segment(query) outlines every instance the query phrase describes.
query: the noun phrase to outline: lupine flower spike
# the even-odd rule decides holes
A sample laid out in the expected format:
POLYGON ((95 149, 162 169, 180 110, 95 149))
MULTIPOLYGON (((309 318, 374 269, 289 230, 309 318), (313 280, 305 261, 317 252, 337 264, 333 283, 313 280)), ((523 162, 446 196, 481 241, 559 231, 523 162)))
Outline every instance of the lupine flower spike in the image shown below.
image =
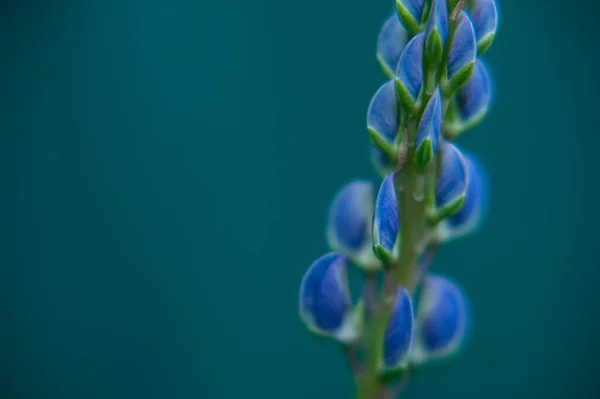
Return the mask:
POLYGON ((415 346, 411 356, 414 364, 422 364, 427 361, 447 358, 456 355, 462 347, 468 335, 470 320, 470 309, 466 295, 463 289, 454 280, 438 275, 429 275, 424 279, 417 320, 415 346))
POLYGON ((385 20, 377 38, 376 55, 385 76, 369 103, 366 119, 372 162, 382 180, 380 184, 362 179, 351 179, 338 190, 331 203, 327 217, 326 236, 331 252, 314 261, 302 279, 299 296, 300 317, 311 332, 339 341, 348 352, 357 385, 357 399, 396 398, 398 387, 408 374, 432 361, 449 360, 464 348, 470 331, 470 306, 464 289, 453 279, 429 271, 435 248, 473 233, 481 227, 488 211, 488 176, 481 161, 457 142, 461 134, 483 122, 491 107, 494 93, 491 69, 479 56, 488 51, 497 34, 498 12, 495 0, 395 0, 396 12, 385 20), (348 268, 357 266, 362 278, 362 295, 356 300, 352 300, 348 284, 348 268))

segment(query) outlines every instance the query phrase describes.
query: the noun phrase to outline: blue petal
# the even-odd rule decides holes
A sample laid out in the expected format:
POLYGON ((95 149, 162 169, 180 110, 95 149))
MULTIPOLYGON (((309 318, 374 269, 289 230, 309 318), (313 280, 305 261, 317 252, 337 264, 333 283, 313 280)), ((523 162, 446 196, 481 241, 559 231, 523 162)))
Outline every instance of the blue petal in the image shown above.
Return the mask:
POLYGON ((447 91, 453 92, 465 83, 472 72, 477 56, 477 49, 475 39, 475 34, 473 24, 465 12, 461 10, 457 17, 456 28, 449 51, 448 66, 448 80, 444 85, 448 87, 447 91))
POLYGON ((396 0, 396 5, 397 11, 401 21, 404 26, 410 33, 414 34, 420 31, 420 26, 425 0, 396 0))
POLYGON ((352 255, 361 249, 366 244, 370 245, 371 229, 371 225, 373 210, 373 186, 371 182, 362 180, 356 180, 344 185, 338 192, 334 198, 329 210, 328 225, 328 236, 332 248, 348 255, 352 255))
POLYGON ((313 331, 328 335, 334 336, 342 330, 346 319, 351 309, 351 304, 348 289, 347 272, 348 258, 338 253, 329 253, 316 260, 310 267, 303 278, 300 290, 300 316, 313 331))
POLYGON ((349 256, 362 267, 378 267, 379 263, 372 251, 372 223, 374 199, 374 187, 370 181, 360 180, 354 180, 344 185, 335 196, 330 206, 328 215, 327 236, 330 247, 334 250, 349 256))
POLYGON ((435 152, 436 152, 442 127, 442 99, 439 87, 430 99, 426 106, 417 130, 416 142, 418 163, 421 164, 428 164, 435 152), (426 147, 428 154, 422 155, 423 151, 421 150, 426 147))
POLYGON ((478 59, 476 63, 475 68, 470 78, 464 86, 456 93, 455 110, 449 114, 450 121, 445 126, 450 137, 454 137, 480 123, 487 113, 491 105, 493 89, 491 80, 486 66, 482 60, 478 59))
POLYGON ((479 55, 485 53, 491 45, 495 36, 498 24, 498 17, 497 8, 494 0, 471 0, 469 8, 469 13, 473 22, 477 39, 479 55))
POLYGON ((438 275, 428 275, 423 283, 422 294, 419 304, 417 319, 417 339, 415 352, 413 356, 417 358, 417 363, 430 359, 447 357, 455 354, 462 346, 468 333, 470 321, 470 307, 463 289, 454 280, 438 275))
POLYGON ((408 34, 399 21, 398 15, 394 13, 387 19, 382 28, 378 37, 377 46, 377 57, 384 71, 389 78, 393 77, 401 54, 409 39, 408 34))
POLYGON ((427 43, 433 35, 438 34, 441 42, 441 47, 439 50, 439 54, 440 58, 444 47, 445 47, 448 36, 448 6, 446 0, 433 0, 428 18, 425 34, 427 43))
POLYGON ((395 171, 386 176, 381 185, 377 196, 373 220, 373 229, 374 245, 384 247, 387 251, 392 252, 398 235, 398 214, 395 184, 395 171))
POLYGON ((397 101, 395 91, 394 80, 390 80, 380 87, 370 102, 367 112, 367 128, 372 131, 383 137, 387 142, 392 143, 397 134, 398 129, 399 117, 397 101))
POLYGON ((445 228, 446 232, 443 234, 445 241, 463 236, 472 232, 480 226, 486 215, 488 203, 488 179, 484 167, 476 157, 471 153, 463 153, 467 168, 468 180, 465 200, 461 208, 458 213, 448 219, 445 228))
POLYGON ((467 166, 465 159, 457 147, 453 143, 446 141, 442 142, 439 174, 436 183, 436 205, 438 209, 445 209, 455 207, 465 199, 468 181, 467 166))
POLYGON ((414 316, 411 295, 405 288, 399 287, 397 291, 393 312, 388 323, 385 333, 384 340, 384 364, 387 369, 391 369, 403 367, 410 352, 411 347, 414 334, 414 316))
POLYGON ((420 33, 411 39, 401 54, 398 64, 395 77, 397 93, 402 103, 407 110, 412 113, 416 112, 417 108, 416 104, 423 82, 423 69, 424 33, 420 33))

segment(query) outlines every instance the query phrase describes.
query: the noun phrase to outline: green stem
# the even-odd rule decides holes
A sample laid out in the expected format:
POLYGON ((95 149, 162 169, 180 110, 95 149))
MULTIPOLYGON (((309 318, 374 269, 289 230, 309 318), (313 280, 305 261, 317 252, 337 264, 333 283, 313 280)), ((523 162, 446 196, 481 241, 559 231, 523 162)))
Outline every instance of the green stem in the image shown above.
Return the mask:
MULTIPOLYGON (((408 147, 408 161, 402 171, 398 174, 396 184, 399 213, 400 233, 400 258, 395 268, 395 284, 411 289, 414 281, 413 276, 420 253, 418 244, 422 237, 424 230, 426 218, 426 203, 422 195, 415 195, 417 188, 418 172, 413 160, 415 156, 415 148, 413 144, 408 147)), ((409 125, 408 134, 410 143, 415 143, 417 124, 414 119, 409 125)))
MULTIPOLYGON (((365 370, 357 380, 357 399, 379 399, 384 392, 384 384, 380 377, 378 367, 383 355, 383 345, 385 333, 389 319, 392 313, 395 300, 395 287, 402 286, 414 291, 416 270, 421 250, 419 244, 422 239, 426 225, 426 202, 422 196, 414 196, 417 189, 419 174, 413 161, 415 154, 414 142, 419 118, 416 114, 409 122, 407 131, 408 141, 407 161, 403 168, 396 175, 396 183, 400 229, 400 245, 401 251, 400 258, 395 264, 387 265, 385 276, 383 298, 379 306, 371 312, 368 325, 365 334, 365 345, 366 365, 365 370)), ((369 280, 374 277, 367 275, 369 280)))

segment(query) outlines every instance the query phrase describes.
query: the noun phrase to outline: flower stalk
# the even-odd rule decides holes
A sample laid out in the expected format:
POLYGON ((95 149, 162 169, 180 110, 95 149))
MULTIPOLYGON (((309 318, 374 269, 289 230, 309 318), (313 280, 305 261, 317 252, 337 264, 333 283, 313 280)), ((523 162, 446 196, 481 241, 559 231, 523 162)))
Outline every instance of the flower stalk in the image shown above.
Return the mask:
POLYGON ((409 374, 430 362, 455 356, 463 347, 470 324, 468 300, 463 288, 450 277, 429 272, 436 247, 477 230, 486 213, 487 185, 482 165, 475 156, 459 148, 453 141, 461 134, 482 121, 489 108, 491 97, 491 84, 486 64, 477 57, 489 49, 498 26, 495 0, 396 0, 397 12, 386 21, 379 35, 377 57, 389 79, 375 94, 367 112, 367 128, 372 147, 371 154, 374 166, 383 178, 375 199, 372 182, 364 180, 352 180, 339 190, 329 210, 327 236, 332 252, 316 260, 304 276, 300 292, 300 316, 312 332, 338 340, 345 346, 355 378, 357 399, 392 399, 403 391, 409 374), (352 302, 347 283, 347 268, 352 262, 363 270, 362 298, 356 303, 352 302), (382 274, 384 284, 378 286, 382 274))

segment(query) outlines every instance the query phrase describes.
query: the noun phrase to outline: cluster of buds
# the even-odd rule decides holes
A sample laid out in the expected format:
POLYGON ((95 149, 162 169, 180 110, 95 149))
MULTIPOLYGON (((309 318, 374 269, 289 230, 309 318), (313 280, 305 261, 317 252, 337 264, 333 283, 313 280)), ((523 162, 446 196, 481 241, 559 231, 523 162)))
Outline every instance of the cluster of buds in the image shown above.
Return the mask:
POLYGON ((335 195, 328 212, 327 239, 332 251, 316 260, 305 274, 300 287, 300 316, 311 331, 337 340, 347 348, 358 386, 358 398, 365 399, 395 396, 394 383, 429 362, 449 358, 459 352, 468 334, 470 321, 468 300, 462 287, 450 277, 429 272, 432 255, 438 246, 473 232, 480 226, 487 209, 487 178, 480 160, 454 143, 459 135, 477 125, 487 114, 492 98, 492 83, 486 63, 480 57, 492 46, 498 23, 497 7, 494 0, 396 0, 396 10, 383 25, 377 43, 377 58, 389 80, 379 88, 370 103, 367 113, 367 129, 370 139, 373 165, 383 179, 376 196, 374 184, 368 180, 359 179, 348 182, 335 195), (363 290, 359 300, 353 300, 348 286, 348 267, 351 262, 363 271, 363 290))

